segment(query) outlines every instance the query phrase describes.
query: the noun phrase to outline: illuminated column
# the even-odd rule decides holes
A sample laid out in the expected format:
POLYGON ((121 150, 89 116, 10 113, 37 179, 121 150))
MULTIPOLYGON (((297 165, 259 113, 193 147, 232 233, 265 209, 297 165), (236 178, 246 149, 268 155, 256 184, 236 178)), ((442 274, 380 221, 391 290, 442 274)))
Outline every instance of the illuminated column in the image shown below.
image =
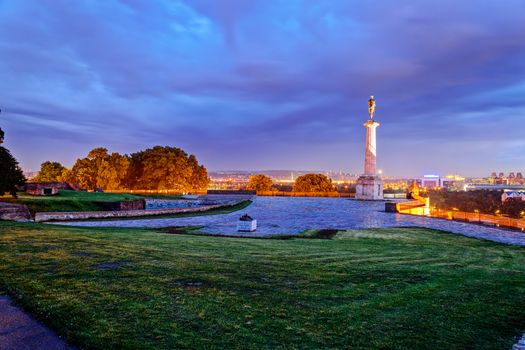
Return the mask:
POLYGON ((376 146, 376 128, 381 124, 374 120, 374 115, 376 103, 372 95, 368 102, 370 118, 363 124, 366 129, 365 158, 364 167, 364 173, 357 179, 356 186, 356 199, 361 200, 383 200, 383 182, 381 178, 377 173, 376 168, 376 159, 377 155, 376 146))
POLYGON ((371 175, 376 176, 376 128, 381 124, 373 120, 369 120, 363 124, 366 128, 366 133, 365 156, 365 160, 364 175, 371 175))

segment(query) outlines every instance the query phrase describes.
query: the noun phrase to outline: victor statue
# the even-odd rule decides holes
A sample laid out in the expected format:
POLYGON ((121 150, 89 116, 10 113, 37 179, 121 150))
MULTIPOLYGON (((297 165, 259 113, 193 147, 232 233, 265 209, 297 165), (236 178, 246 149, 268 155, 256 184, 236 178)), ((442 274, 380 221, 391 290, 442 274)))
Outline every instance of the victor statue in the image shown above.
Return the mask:
POLYGON ((369 111, 370 119, 373 120, 374 113, 375 111, 376 103, 374 97, 375 96, 370 96, 370 99, 368 101, 368 107, 369 111))

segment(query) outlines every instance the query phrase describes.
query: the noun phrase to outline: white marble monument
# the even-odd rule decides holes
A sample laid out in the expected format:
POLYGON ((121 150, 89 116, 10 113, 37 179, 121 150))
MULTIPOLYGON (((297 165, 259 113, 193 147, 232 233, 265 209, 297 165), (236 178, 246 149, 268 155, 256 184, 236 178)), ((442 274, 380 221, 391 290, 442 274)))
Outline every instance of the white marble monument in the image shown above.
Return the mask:
POLYGON ((370 118, 363 124, 366 128, 365 160, 364 172, 365 173, 358 178, 356 186, 356 199, 363 200, 383 200, 383 182, 381 178, 377 173, 376 166, 376 128, 381 124, 376 121, 373 118, 375 110, 375 101, 372 95, 368 102, 370 118))

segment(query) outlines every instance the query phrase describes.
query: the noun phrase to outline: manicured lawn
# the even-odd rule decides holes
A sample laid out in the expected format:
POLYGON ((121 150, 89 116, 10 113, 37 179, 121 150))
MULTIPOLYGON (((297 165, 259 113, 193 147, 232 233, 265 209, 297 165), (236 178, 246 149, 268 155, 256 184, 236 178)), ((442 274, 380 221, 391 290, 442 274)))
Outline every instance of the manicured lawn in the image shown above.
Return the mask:
POLYGON ((0 197, 0 201, 16 203, 27 205, 29 209, 32 213, 39 212, 52 212, 75 211, 90 211, 103 210, 103 206, 97 203, 104 202, 126 201, 138 199, 142 198, 129 194, 100 193, 92 192, 80 192, 60 190, 58 195, 52 196, 35 196, 24 193, 18 193, 18 199, 14 199, 10 197, 0 197))
POLYGON ((358 230, 339 233, 331 239, 244 239, 161 233, 148 229, 76 228, 1 222, 0 227, 0 289, 76 345, 83 348, 109 349, 237 348, 242 349, 262 348, 419 349, 509 349, 525 328, 525 248, 502 245, 426 229, 410 228, 358 230))

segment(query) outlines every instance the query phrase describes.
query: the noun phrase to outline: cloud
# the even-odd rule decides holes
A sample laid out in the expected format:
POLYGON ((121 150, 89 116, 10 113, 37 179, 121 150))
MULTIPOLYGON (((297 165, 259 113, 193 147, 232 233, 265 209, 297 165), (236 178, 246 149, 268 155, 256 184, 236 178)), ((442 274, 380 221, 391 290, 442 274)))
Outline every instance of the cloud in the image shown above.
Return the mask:
POLYGON ((362 159, 363 121, 367 116, 366 103, 369 94, 377 96, 380 140, 379 156, 389 174, 419 174, 424 168, 409 161, 413 157, 436 163, 436 168, 454 168, 469 174, 485 174, 494 164, 514 170, 521 158, 512 151, 502 158, 500 151, 482 145, 498 144, 501 149, 516 149, 507 132, 520 123, 525 109, 525 43, 524 2, 511 0, 502 5, 492 2, 423 1, 369 2, 341 0, 314 2, 304 0, 138 1, 73 2, 64 0, 34 1, 5 0, 0 2, 0 106, 3 110, 0 121, 23 166, 34 170, 40 162, 52 158, 70 165, 88 147, 100 145, 123 152, 132 152, 158 143, 182 146, 197 155, 210 168, 285 168, 290 164, 307 170, 322 167, 360 172, 362 159), (483 161, 462 166, 463 159, 477 159, 476 147, 483 147, 483 161), (57 151, 58 139, 68 143, 68 150, 57 151), (455 157, 448 157, 452 144, 458 145, 455 157))

